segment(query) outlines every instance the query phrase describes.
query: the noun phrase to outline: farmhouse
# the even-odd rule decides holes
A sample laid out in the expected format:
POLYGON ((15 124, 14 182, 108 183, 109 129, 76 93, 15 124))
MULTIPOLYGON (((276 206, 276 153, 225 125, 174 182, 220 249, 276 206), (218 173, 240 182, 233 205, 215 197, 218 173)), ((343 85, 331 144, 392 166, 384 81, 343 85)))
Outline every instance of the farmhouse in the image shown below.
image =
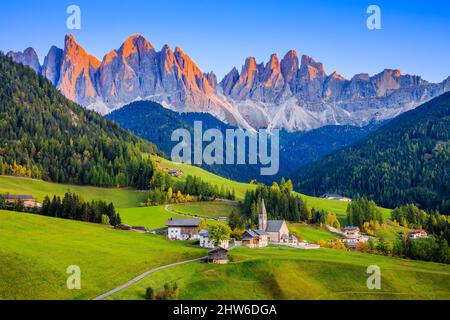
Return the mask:
POLYGON ((35 207, 39 208, 42 207, 42 204, 38 202, 37 201, 33 196, 29 195, 12 195, 8 194, 5 199, 7 203, 13 204, 22 203, 24 207, 31 208, 35 208, 35 207))
POLYGON ((296 245, 298 244, 298 240, 296 236, 292 235, 289 237, 289 244, 296 245))
POLYGON ((408 233, 409 238, 414 239, 423 238, 427 238, 428 236, 426 231, 422 229, 418 230, 414 230, 408 233))
POLYGON ((356 246, 358 243, 362 243, 367 242, 369 238, 366 236, 360 236, 352 238, 347 238, 341 239, 342 242, 347 244, 349 248, 356 248, 356 246))
POLYGON ((198 233, 197 229, 199 225, 199 219, 176 219, 170 218, 167 223, 168 231, 168 240, 194 240, 198 239, 198 233))
POLYGON ((228 258, 228 250, 224 248, 220 247, 218 247, 211 250, 208 253, 208 262, 213 263, 220 264, 224 264, 228 263, 229 259, 228 258))
POLYGON ((351 198, 342 196, 338 194, 332 194, 326 193, 319 197, 322 198, 330 200, 337 200, 347 202, 351 202, 352 200, 351 198))
POLYGON ((245 246, 252 248, 259 248, 266 247, 268 244, 268 234, 266 231, 262 230, 246 230, 244 234, 242 240, 242 244, 245 246))
POLYGON ((358 227, 354 226, 346 226, 343 230, 343 235, 346 237, 340 241, 347 244, 349 248, 356 248, 356 245, 359 243, 367 242, 369 238, 360 234, 360 230, 358 227))
POLYGON ((343 232, 345 237, 350 238, 358 238, 360 235, 360 230, 358 227, 354 226, 348 226, 344 228, 343 232))
POLYGON ((278 242, 276 243, 282 242, 283 239, 289 239, 289 231, 285 220, 267 220, 267 213, 264 201, 262 198, 261 202, 259 216, 259 230, 263 230, 267 232, 270 242, 278 242))
POLYGON ((172 176, 172 177, 181 178, 183 174, 181 170, 177 169, 173 170, 169 170, 168 173, 168 174, 172 176))
MULTIPOLYGON (((210 239, 210 235, 208 231, 204 229, 202 229, 201 231, 200 229, 199 236, 200 246, 206 248, 215 248, 214 241, 210 239)), ((224 248, 224 249, 228 249, 229 245, 229 240, 222 240, 219 244, 218 246, 224 248)))
POLYGON ((149 231, 146 227, 138 226, 132 226, 125 224, 119 224, 115 226, 114 225, 114 229, 125 231, 130 231, 134 232, 143 233, 149 232, 149 231))
POLYGON ((168 173, 170 176, 178 178, 181 178, 183 174, 182 170, 178 169, 163 168, 159 168, 161 172, 162 171, 168 173))

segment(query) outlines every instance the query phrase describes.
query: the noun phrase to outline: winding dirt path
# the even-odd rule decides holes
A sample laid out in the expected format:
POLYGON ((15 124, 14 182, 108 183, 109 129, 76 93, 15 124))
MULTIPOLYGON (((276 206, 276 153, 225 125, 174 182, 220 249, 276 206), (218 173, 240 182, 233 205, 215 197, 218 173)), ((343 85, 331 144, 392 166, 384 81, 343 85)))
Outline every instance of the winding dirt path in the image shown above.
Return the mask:
POLYGON ((126 288, 147 276, 148 275, 160 270, 168 268, 175 266, 206 259, 208 257, 204 256, 206 257, 202 257, 190 260, 183 261, 170 264, 158 267, 155 268, 147 271, 131 280, 120 286, 114 289, 95 298, 92 300, 102 300, 107 297, 112 295, 126 288))

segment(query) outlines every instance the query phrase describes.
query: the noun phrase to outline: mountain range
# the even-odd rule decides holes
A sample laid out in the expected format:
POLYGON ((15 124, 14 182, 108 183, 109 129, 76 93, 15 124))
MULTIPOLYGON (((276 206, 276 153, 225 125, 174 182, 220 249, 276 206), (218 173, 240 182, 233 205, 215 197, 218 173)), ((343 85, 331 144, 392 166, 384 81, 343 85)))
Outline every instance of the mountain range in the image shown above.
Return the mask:
POLYGON ((280 128, 289 131, 305 131, 328 125, 351 125, 362 126, 372 122, 390 119, 450 90, 450 77, 440 83, 430 83, 415 75, 402 75, 399 70, 386 69, 372 77, 362 72, 347 80, 336 72, 327 75, 323 64, 306 55, 300 56, 292 49, 281 60, 274 53, 267 63, 257 63, 253 56, 246 59, 240 72, 234 67, 219 83, 213 72, 203 73, 193 60, 177 46, 173 52, 167 44, 158 52, 142 35, 132 35, 119 48, 106 54, 101 61, 89 54, 71 35, 66 35, 63 49, 52 46, 41 65, 34 49, 29 48, 22 52, 9 52, 8 56, 15 61, 29 66, 49 79, 67 98, 99 113, 106 114, 136 100, 149 100, 159 102, 165 107, 178 112, 207 112, 227 123, 245 128, 280 128))

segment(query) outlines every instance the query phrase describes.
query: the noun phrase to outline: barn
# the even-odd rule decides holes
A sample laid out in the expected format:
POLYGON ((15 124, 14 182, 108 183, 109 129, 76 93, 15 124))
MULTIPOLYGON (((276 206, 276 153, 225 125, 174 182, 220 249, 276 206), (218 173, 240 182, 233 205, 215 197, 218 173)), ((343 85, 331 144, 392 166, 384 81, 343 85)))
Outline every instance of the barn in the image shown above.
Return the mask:
POLYGON ((221 264, 227 264, 229 260, 228 257, 228 250, 221 247, 216 247, 216 248, 209 251, 208 254, 208 262, 212 263, 221 264))

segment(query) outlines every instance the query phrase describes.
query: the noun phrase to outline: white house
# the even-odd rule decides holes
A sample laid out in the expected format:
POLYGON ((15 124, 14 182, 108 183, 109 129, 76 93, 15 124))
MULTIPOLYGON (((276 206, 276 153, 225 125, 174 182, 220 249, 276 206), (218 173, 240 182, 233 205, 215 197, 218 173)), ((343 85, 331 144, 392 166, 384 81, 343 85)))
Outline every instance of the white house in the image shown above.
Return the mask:
POLYGON ((341 239, 342 242, 347 244, 349 248, 355 248, 358 243, 362 243, 367 242, 369 238, 366 236, 358 236, 360 237, 347 238, 341 239))
POLYGON ((167 223, 168 231, 167 235, 169 240, 197 240, 199 237, 197 230, 199 223, 199 219, 176 219, 170 218, 167 223))
MULTIPOLYGON (((200 247, 209 248, 215 248, 214 242, 210 239, 208 230, 203 229, 201 231, 200 229, 199 235, 200 247)), ((226 249, 228 249, 229 245, 229 240, 227 239, 228 240, 223 240, 217 245, 220 247, 226 249)))
POLYGON ((409 238, 413 239, 426 238, 429 236, 425 230, 414 230, 408 233, 409 238))
POLYGON ((339 195, 340 194, 332 194, 326 193, 319 197, 322 198, 330 200, 335 200, 347 202, 351 202, 352 200, 351 198, 339 195))
POLYGON ((348 238, 359 238, 360 236, 360 230, 358 227, 354 226, 348 226, 344 228, 343 232, 345 237, 348 238))
POLYGON ((296 237, 293 235, 292 234, 289 238, 289 244, 293 245, 297 245, 298 244, 298 240, 297 237, 296 237))

